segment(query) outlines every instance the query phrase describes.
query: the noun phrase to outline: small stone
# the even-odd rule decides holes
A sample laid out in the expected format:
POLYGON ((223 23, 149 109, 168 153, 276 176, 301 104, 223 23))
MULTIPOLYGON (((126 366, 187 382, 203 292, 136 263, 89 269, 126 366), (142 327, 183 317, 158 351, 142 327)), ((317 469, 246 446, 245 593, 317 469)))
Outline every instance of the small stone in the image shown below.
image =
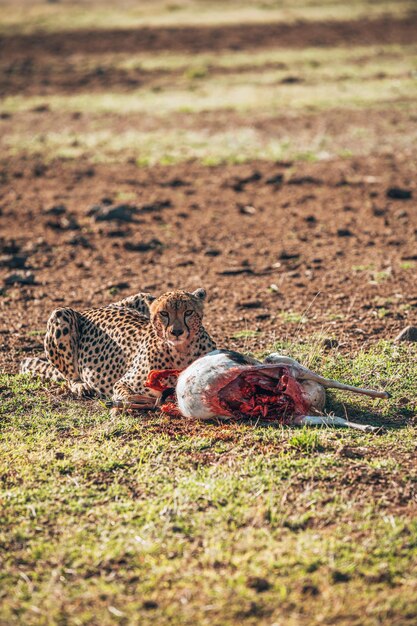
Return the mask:
POLYGON ((109 289, 124 290, 129 288, 130 287, 130 283, 123 281, 122 282, 114 283, 110 283, 106 286, 108 290, 109 289))
POLYGON ((374 216, 379 217, 381 217, 385 215, 387 211, 386 208, 374 207, 372 210, 374 216))
POLYGON ((12 269, 22 269, 25 267, 27 256, 22 255, 8 254, 0 255, 0 267, 6 267, 12 269))
POLYGON ((122 617, 126 614, 124 612, 113 606, 109 606, 108 609, 109 612, 113 615, 117 617, 122 617))
POLYGON ((297 259, 300 257, 300 254, 296 252, 288 252, 284 250, 279 254, 279 259, 283 261, 285 261, 297 259))
POLYGON ((161 188, 162 187, 169 187, 176 188, 189 185, 189 183, 180 178, 177 177, 172 179, 165 182, 160 183, 161 188))
POLYGON ((0 252, 6 254, 14 254, 19 252, 21 248, 22 247, 18 244, 17 244, 15 240, 8 240, 2 237, 0 237, 0 252))
POLYGON ((225 269, 221 271, 217 272, 218 275, 231 276, 243 274, 254 274, 254 270, 253 269, 249 267, 243 266, 244 265, 242 262, 242 267, 230 268, 225 269))
POLYGON ((125 238, 131 236, 131 230, 127 229, 128 230, 118 229, 113 229, 115 230, 103 231, 99 231, 100 234, 104 234, 106 236, 110 238, 125 238))
POLYGON ((324 349, 329 350, 335 348, 339 346, 339 344, 338 340, 331 338, 326 338, 322 340, 322 345, 324 349))
POLYGON ((81 228, 76 218, 71 214, 67 214, 59 218, 55 221, 47 221, 46 226, 54 230, 60 231, 79 230, 81 228))
POLYGON ((240 204, 239 208, 239 212, 242 214, 247 215, 254 215, 256 212, 256 208, 250 205, 241 206, 240 204))
POLYGON ((280 185, 282 184, 284 179, 284 175, 282 174, 277 174, 271 177, 266 180, 266 184, 271 185, 280 185))
POLYGON ((31 272, 27 271, 22 271, 22 272, 11 274, 7 276, 4 281, 5 285, 13 285, 17 284, 24 285, 31 285, 35 284, 35 277, 31 272))
POLYGON ((164 200, 160 201, 157 201, 153 203, 142 205, 140 209, 141 213, 146 213, 159 212, 166 208, 171 208, 172 204, 170 200, 164 200))
POLYGON ((337 455, 339 456, 353 459, 358 458, 365 458, 368 453, 368 449, 364 447, 353 448, 347 445, 342 445, 337 451, 337 455))
POLYGON ((288 182, 289 185, 322 185, 323 181, 320 179, 310 176, 306 175, 308 176, 296 176, 289 179, 288 182))
POLYGON ((411 401, 409 397, 403 396, 398 399, 398 404, 401 406, 407 406, 411 401))
POLYGON ((304 82, 303 79, 297 76, 290 75, 281 79, 281 84, 295 84, 304 82))
POLYGON ((67 207, 63 204, 59 204, 61 205, 56 205, 44 211, 44 214, 49 215, 59 216, 65 214, 67 211, 67 207))
POLYGON ((349 573, 340 571, 341 570, 335 570, 331 573, 331 577, 334 583, 342 583, 347 582, 351 579, 351 575, 349 573))
POLYGON ((321 593, 320 592, 319 588, 315 585, 311 583, 307 583, 302 586, 302 587, 301 591, 303 595, 313 596, 317 596, 321 593))
POLYGON ((142 605, 142 607, 146 610, 153 610, 157 609, 159 605, 158 604, 156 601, 150 600, 145 600, 142 605))
POLYGON ((236 177, 232 183, 231 186, 232 189, 237 192, 242 192, 247 184, 253 183, 258 181, 262 179, 262 175, 258 171, 254 171, 249 175, 245 177, 236 177))
POLYGON ((43 177, 47 170, 47 166, 41 163, 37 163, 39 164, 35 164, 32 171, 34 176, 37 177, 43 177))
POLYGON ((78 246, 87 249, 93 249, 93 247, 89 240, 85 237, 81 235, 76 235, 67 241, 68 244, 74 246, 78 246))
POLYGON ((266 579, 262 577, 252 577, 248 579, 247 584, 248 587, 255 590, 259 593, 264 592, 270 589, 271 587, 271 583, 266 579))
POLYGON ((153 238, 147 242, 125 242, 123 246, 125 250, 133 252, 145 252, 162 248, 163 246, 162 242, 155 238, 153 238))
POLYGON ((392 187, 387 190, 386 195, 388 198, 402 200, 407 200, 412 198, 412 191, 407 189, 396 187, 392 187))
POLYGON ((31 112, 40 113, 45 113, 50 111, 50 108, 48 104, 46 103, 37 106, 31 109, 31 112))
POLYGON ((405 328, 395 337, 394 341, 397 342, 405 341, 412 342, 417 342, 417 327, 413 326, 410 325, 405 328))
POLYGON ((237 307, 243 309, 254 309, 261 308, 263 305, 262 301, 258 300, 254 300, 252 301, 247 301, 241 302, 237 304, 237 307))
POLYGON ((106 206, 95 205, 87 212, 88 216, 92 217, 96 222, 117 220, 118 221, 129 222, 133 221, 133 216, 138 210, 136 207, 123 204, 115 206, 106 206))
POLYGON ((205 251, 205 256, 214 257, 221 255, 221 250, 210 248, 205 251))
POLYGON ((353 235, 351 231, 347 228, 342 228, 337 230, 337 236, 340 237, 350 237, 353 235))

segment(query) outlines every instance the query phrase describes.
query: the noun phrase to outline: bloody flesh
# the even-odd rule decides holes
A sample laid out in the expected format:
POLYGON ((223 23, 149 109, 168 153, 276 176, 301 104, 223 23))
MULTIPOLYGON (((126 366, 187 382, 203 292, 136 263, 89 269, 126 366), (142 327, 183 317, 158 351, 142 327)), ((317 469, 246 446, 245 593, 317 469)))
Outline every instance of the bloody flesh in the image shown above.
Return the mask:
POLYGON ((148 375, 147 379, 145 383, 145 387, 149 388, 155 391, 164 392, 172 386, 164 382, 162 382, 170 378, 177 378, 181 370, 175 369, 167 369, 165 370, 151 370, 148 375))
POLYGON ((145 383, 145 387, 161 393, 164 398, 169 400, 160 406, 160 411, 169 415, 179 417, 181 414, 175 401, 173 401, 175 397, 175 390, 166 382, 169 378, 171 383, 173 378, 177 378, 181 370, 175 369, 169 369, 165 370, 151 370, 148 375, 147 379, 145 383))
POLYGON ((219 402, 229 414, 231 413, 237 418, 252 418, 277 421, 284 423, 290 422, 297 415, 305 414, 308 408, 303 396, 301 387, 295 378, 290 375, 285 368, 280 368, 278 377, 276 368, 272 377, 267 371, 257 368, 246 368, 236 378, 219 391, 219 402))
MULTIPOLYGON (((304 398, 301 386, 295 378, 291 375, 286 367, 269 366, 265 365, 239 368, 222 375, 204 393, 204 400, 209 402, 217 414, 238 419, 258 419, 290 423, 296 416, 306 414, 308 410, 308 405, 304 398)), ((154 371, 149 374, 146 386, 160 392, 166 391, 170 387, 162 382, 170 377, 179 375, 177 370, 154 371)), ((179 416, 179 409, 172 400, 161 406, 161 411, 169 414, 179 416)))

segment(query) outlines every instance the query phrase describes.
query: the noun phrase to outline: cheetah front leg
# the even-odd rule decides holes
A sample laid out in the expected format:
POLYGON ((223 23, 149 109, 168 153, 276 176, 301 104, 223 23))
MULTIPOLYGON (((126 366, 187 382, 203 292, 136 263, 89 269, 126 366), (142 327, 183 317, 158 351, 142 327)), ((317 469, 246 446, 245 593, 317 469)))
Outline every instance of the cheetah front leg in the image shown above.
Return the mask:
POLYGON ((113 387, 113 392, 112 401, 119 403, 144 403, 154 406, 158 396, 153 396, 150 391, 141 384, 137 385, 132 385, 128 378, 124 377, 116 382, 113 387))
POLYGON ((57 308, 51 315, 48 321, 44 344, 47 357, 50 363, 62 374, 68 385, 72 393, 80 397, 90 397, 96 393, 89 385, 81 380, 78 365, 78 352, 79 330, 80 314, 76 311, 70 308, 57 308))
POLYGON ((116 382, 113 388, 113 392, 112 401, 106 404, 111 407, 111 414, 115 415, 121 411, 125 411, 130 413, 139 410, 151 410, 156 408, 158 400, 158 398, 148 394, 144 388, 142 389, 143 393, 139 393, 137 388, 134 390, 123 378, 116 382))
POLYGON ((157 407, 160 394, 156 393, 145 386, 146 381, 149 370, 147 359, 142 356, 137 356, 129 369, 120 380, 114 384, 112 400, 115 410, 126 410, 128 411, 141 409, 144 410, 151 410, 157 407))

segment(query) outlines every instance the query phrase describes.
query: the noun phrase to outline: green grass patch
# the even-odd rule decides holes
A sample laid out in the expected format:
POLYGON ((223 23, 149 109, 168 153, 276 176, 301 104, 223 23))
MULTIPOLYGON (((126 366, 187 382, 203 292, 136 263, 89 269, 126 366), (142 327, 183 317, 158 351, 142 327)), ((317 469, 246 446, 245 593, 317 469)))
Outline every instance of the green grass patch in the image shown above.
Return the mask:
POLYGON ((414 270, 416 265, 414 261, 405 261, 400 263, 400 268, 403 270, 414 270))
POLYGON ((300 432, 295 433, 289 440, 289 445, 294 448, 301 451, 305 451, 310 453, 315 451, 319 451, 323 450, 323 445, 322 447, 320 433, 307 428, 303 428, 300 432))
POLYGON ((308 320, 307 316, 304 314, 299 313, 292 311, 283 311, 279 314, 284 323, 302 324, 305 324, 308 320))
POLYGON ((239 331, 233 334, 233 338, 236 339, 247 338, 251 338, 255 337, 260 334, 259 331, 255 330, 246 329, 246 330, 239 331))
MULTIPOLYGON (((56 158, 70 159, 87 158, 93 162, 110 162, 125 159, 134 159, 140 167, 196 160, 207 166, 242 163, 257 159, 273 161, 285 160, 300 161, 314 161, 332 158, 338 155, 343 146, 350 143, 349 133, 334 135, 319 134, 315 131, 292 132, 282 126, 275 135, 260 129, 233 123, 231 129, 215 132, 203 127, 205 122, 196 118, 195 123, 203 126, 199 129, 165 128, 161 121, 161 129, 150 131, 131 129, 115 133, 108 129, 106 120, 98 118, 90 130, 80 132, 67 128, 59 132, 48 130, 36 133, 28 126, 25 131, 14 132, 12 124, 2 137, 2 147, 5 154, 12 155, 27 154, 41 156, 46 161, 56 158)), ((382 145, 378 133, 372 131, 364 142, 355 142, 354 155, 365 155, 380 150, 382 145)), ((391 139, 406 148, 413 143, 414 135, 409 133, 391 139)), ((355 266, 355 271, 362 271, 363 266, 355 266)))
POLYGON ((412 105, 417 95, 416 81, 408 75, 383 81, 371 78, 363 81, 355 78, 340 82, 323 82, 314 85, 302 83, 291 84, 246 82, 240 77, 236 82, 226 78, 206 79, 193 88, 157 90, 139 90, 126 93, 78 93, 71 95, 31 96, 6 96, 2 103, 2 112, 9 113, 28 111, 35 109, 47 102, 51 110, 88 113, 115 113, 122 114, 141 113, 156 114, 161 117, 180 112, 200 113, 205 111, 232 110, 243 113, 255 111, 268 112, 283 112, 291 108, 298 111, 322 111, 341 106, 348 108, 380 107, 393 106, 399 103, 403 106, 412 105))
POLYGON ((263 74, 269 74, 269 81, 287 76, 289 71, 296 71, 299 78, 312 81, 319 81, 325 79, 346 79, 359 76, 365 78, 382 71, 386 77, 406 73, 414 70, 417 64, 416 57, 417 46, 413 44, 401 45, 397 44, 385 45, 376 45, 348 47, 340 46, 333 48, 308 47, 299 49, 275 49, 246 51, 210 52, 197 53, 191 57, 187 54, 142 53, 125 55, 121 53, 103 54, 98 57, 83 58, 83 67, 92 71, 98 66, 108 65, 124 69, 139 69, 146 71, 182 72, 185 78, 195 78, 193 71, 199 70, 200 77, 207 77, 210 71, 224 69, 250 75, 256 69, 258 80, 263 80, 263 74))
POLYGON ((241 163, 254 159, 279 160, 285 158, 299 160, 299 148, 309 143, 301 138, 293 144, 286 139, 266 137, 252 128, 242 127, 233 130, 215 133, 210 133, 203 129, 199 131, 167 130, 144 132, 131 130, 115 134, 108 130, 101 130, 79 133, 65 131, 23 135, 22 133, 6 135, 3 141, 4 149, 13 154, 25 153, 43 155, 46 160, 55 158, 74 159, 84 156, 95 162, 105 162, 119 159, 121 154, 126 158, 134 158, 139 167, 146 167, 158 164, 167 165, 183 161, 196 160, 207 166, 241 163))
POLYGON ((300 343, 279 342, 273 347, 277 352, 291 356, 326 377, 359 387, 380 388, 387 390, 393 397, 388 401, 375 400, 345 392, 333 391, 329 394, 330 400, 329 407, 337 414, 344 417, 346 407, 350 417, 361 416, 368 419, 373 418, 379 423, 385 420, 391 420, 393 425, 400 424, 408 417, 413 416, 417 408, 417 398, 413 382, 417 377, 417 364, 415 360, 416 348, 413 344, 404 345, 383 341, 370 350, 358 352, 354 357, 341 354, 337 349, 327 354, 322 347, 321 335, 316 342, 300 343))
MULTIPOLYGON (((77 92, 71 95, 27 96, 23 94, 4 98, 1 107, 2 112, 15 114, 4 130, 1 147, 6 154, 38 154, 46 160, 56 158, 72 159, 87 158, 95 162, 119 160, 122 154, 142 166, 197 160, 208 166, 244 162, 255 159, 314 161, 340 156, 349 157, 385 149, 386 145, 381 139, 381 132, 391 142, 408 148, 416 137, 386 123, 386 130, 370 128, 361 136, 362 127, 349 126, 344 133, 326 133, 326 125, 321 131, 304 129, 291 130, 291 126, 277 122, 277 132, 263 129, 264 116, 310 115, 319 117, 322 111, 335 109, 379 109, 413 110, 417 89, 413 74, 417 66, 416 46, 372 46, 368 48, 349 48, 292 50, 194 55, 141 55, 131 58, 124 55, 105 55, 88 59, 75 55, 72 60, 83 73, 93 72, 96 67, 140 67, 142 71, 164 70, 163 76, 137 90, 125 92, 77 92), (43 130, 33 131, 34 125, 20 124, 25 114, 47 103, 54 120, 64 113, 82 113, 87 126, 79 129, 76 122, 42 125, 43 130), (148 117, 155 130, 142 129, 136 120, 118 132, 109 129, 109 114, 126 117, 139 114, 148 117), (211 115, 217 111, 233 120, 224 130, 212 130, 211 115), (253 123, 249 127, 244 118, 249 112, 253 123), (290 75, 296 79, 294 83, 284 82, 290 75), (183 127, 183 114, 187 114, 187 128, 183 127), (172 115, 178 115, 178 124, 173 124, 172 115), (352 144, 355 129, 360 133, 352 144)), ((58 62, 56 72, 63 71, 58 62)))
POLYGON ((349 357, 338 354, 323 356, 311 345, 278 346, 325 374, 349 382, 389 388, 393 398, 386 404, 345 396, 348 413, 398 426, 379 436, 334 429, 300 429, 232 424, 203 424, 160 416, 110 415, 100 404, 76 402, 60 397, 41 383, 22 376, 1 375, 0 440, 0 624, 78 624, 242 624, 338 624, 415 623, 417 606, 413 599, 417 588, 417 526, 412 506, 417 480, 415 464, 415 427, 408 421, 415 407, 416 348, 387 343, 349 357))

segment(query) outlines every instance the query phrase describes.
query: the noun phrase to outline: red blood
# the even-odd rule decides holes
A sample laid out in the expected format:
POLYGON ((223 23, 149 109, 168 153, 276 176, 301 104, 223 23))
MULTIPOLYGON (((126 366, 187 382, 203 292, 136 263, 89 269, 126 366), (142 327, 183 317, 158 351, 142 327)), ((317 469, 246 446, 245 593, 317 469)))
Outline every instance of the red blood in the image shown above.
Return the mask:
MULTIPOLYGON (((201 401, 209 405, 214 415, 222 415, 237 419, 260 419, 268 421, 277 421, 282 424, 290 424, 296 416, 308 413, 308 405, 304 398, 302 388, 296 379, 291 376, 286 366, 275 366, 268 367, 259 366, 231 369, 225 374, 221 375, 205 390, 201 401)), ((178 377, 180 370, 152 370, 149 375, 145 386, 162 393, 171 387, 161 382, 171 377, 178 377)), ((181 416, 180 412, 175 402, 169 400, 161 407, 161 411, 172 416, 181 416)))
POLYGON ((178 407, 175 402, 165 402, 161 407, 161 412, 165 413, 173 417, 182 417, 182 415, 178 407))
POLYGON ((164 384, 162 381, 170 377, 178 378, 181 370, 175 369, 167 369, 165 370, 151 370, 148 375, 147 379, 145 383, 145 387, 146 387, 159 392, 162 392, 170 388, 171 385, 164 384))
POLYGON ((251 418, 290 423, 296 415, 306 414, 308 408, 303 396, 302 389, 296 379, 291 376, 286 367, 276 368, 270 370, 259 368, 243 369, 235 379, 219 391, 219 399, 224 409, 238 419, 251 418))

